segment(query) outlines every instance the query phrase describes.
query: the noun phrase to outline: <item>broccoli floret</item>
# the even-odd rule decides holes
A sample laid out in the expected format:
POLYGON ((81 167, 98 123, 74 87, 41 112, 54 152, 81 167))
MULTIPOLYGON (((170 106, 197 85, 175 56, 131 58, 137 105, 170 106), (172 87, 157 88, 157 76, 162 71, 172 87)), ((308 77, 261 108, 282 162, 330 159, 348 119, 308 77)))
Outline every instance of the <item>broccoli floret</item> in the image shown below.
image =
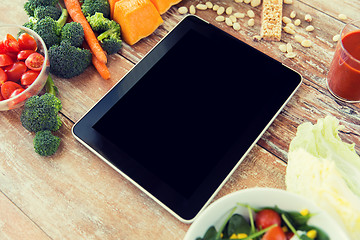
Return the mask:
POLYGON ((59 77, 66 78, 71 78, 75 76, 79 75, 90 65, 91 61, 91 54, 89 50, 85 49, 78 48, 71 45, 70 41, 65 40, 60 43, 60 45, 56 45, 52 46, 49 50, 50 68, 50 72, 59 77))
POLYGON ((97 12, 103 13, 103 15, 107 18, 109 18, 110 14, 110 6, 108 2, 108 0, 84 0, 84 1, 81 7, 82 11, 85 16, 89 16, 93 15, 97 12))
POLYGON ((61 15, 62 11, 60 8, 53 6, 40 6, 36 8, 34 12, 34 17, 38 19, 42 19, 46 17, 47 16, 55 20, 59 19, 61 15))
MULTIPOLYGON (((21 122, 24 128, 31 132, 36 132, 44 130, 57 131, 62 124, 61 120, 58 114, 62 107, 61 101, 53 94, 54 90, 52 90, 51 93, 46 93, 40 96, 35 95, 29 98, 26 102, 23 110, 20 117, 21 122)), ((47 80, 52 82, 50 74, 47 80)))
POLYGON ((111 24, 111 20, 105 17, 104 17, 103 13, 97 12, 96 13, 90 16, 85 17, 88 21, 93 31, 102 33, 103 32, 109 29, 111 24))
POLYGON ((65 40, 69 40, 72 46, 79 47, 80 47, 83 42, 84 38, 84 32, 83 28, 81 24, 77 22, 71 22, 66 24, 65 24, 61 31, 61 41, 65 40))
POLYGON ((42 156, 48 156, 52 155, 57 151, 60 144, 61 139, 59 137, 55 136, 48 130, 44 130, 36 133, 36 134, 33 141, 34 145, 34 148, 35 152, 42 156))
POLYGON ((24 5, 25 12, 29 15, 28 16, 32 17, 34 16, 34 12, 37 7, 42 6, 56 6, 54 5, 58 4, 58 0, 28 0, 24 5))
POLYGON ((102 47, 109 55, 112 54, 116 53, 121 49, 122 45, 120 26, 116 21, 107 18, 101 13, 95 13, 94 15, 87 17, 87 19, 90 25, 95 32, 100 33, 97 38, 99 41, 102 47))
POLYGON ((101 45, 104 51, 105 51, 110 55, 116 53, 121 49, 122 45, 122 40, 121 40, 118 38, 109 38, 100 42, 101 45))
POLYGON ((62 14, 61 15, 57 21, 47 16, 45 18, 36 20, 36 18, 31 20, 33 23, 31 29, 35 31, 44 41, 47 47, 48 48, 49 48, 53 45, 61 43, 60 42, 61 30, 62 28, 65 24, 68 17, 68 12, 67 10, 63 8, 62 10, 62 14))

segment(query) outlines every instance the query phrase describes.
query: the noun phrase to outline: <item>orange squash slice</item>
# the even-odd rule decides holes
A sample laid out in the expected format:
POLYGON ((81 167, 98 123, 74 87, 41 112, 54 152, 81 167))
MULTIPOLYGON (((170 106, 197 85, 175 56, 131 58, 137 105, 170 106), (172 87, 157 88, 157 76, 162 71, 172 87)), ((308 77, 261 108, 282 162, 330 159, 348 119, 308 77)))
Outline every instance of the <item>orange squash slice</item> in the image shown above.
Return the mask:
POLYGON ((161 14, 165 13, 170 7, 180 2, 182 0, 151 0, 151 1, 155 6, 159 12, 161 14))
POLYGON ((110 18, 113 19, 114 10, 115 6, 115 3, 119 1, 120 0, 108 0, 110 7, 110 18))
POLYGON ((132 45, 139 41, 139 40, 148 36, 154 32, 163 22, 162 18, 157 10, 150 0, 121 0, 115 3, 113 19, 118 22, 121 28, 121 35, 123 39, 127 44, 132 45))

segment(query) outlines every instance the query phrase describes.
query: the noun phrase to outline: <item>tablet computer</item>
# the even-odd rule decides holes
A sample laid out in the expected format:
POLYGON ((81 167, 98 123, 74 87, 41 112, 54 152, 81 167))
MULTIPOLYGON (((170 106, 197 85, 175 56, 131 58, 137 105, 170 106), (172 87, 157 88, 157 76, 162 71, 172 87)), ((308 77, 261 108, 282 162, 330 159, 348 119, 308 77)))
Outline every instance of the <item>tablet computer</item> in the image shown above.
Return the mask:
POLYGON ((171 31, 101 99, 73 126, 72 132, 75 137, 108 164, 183 222, 191 222, 197 215, 212 199, 294 93, 301 83, 302 79, 300 75, 279 62, 196 16, 188 15, 171 31))

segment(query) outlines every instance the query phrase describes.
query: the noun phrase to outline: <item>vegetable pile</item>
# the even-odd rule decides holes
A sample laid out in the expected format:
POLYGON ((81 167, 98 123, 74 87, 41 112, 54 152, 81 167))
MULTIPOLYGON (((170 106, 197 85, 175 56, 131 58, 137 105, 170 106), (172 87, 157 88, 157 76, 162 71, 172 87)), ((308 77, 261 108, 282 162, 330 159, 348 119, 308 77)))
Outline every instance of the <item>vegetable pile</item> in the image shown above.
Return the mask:
POLYGON ((309 122, 304 123, 298 127, 296 137, 291 141, 288 157, 288 164, 286 172, 286 182, 287 190, 304 196, 314 201, 318 206, 322 208, 335 218, 342 227, 346 229, 351 239, 359 239, 360 233, 360 187, 359 183, 360 175, 360 158, 355 151, 354 144, 349 144, 342 141, 338 134, 343 127, 335 117, 331 116, 320 119, 314 125, 309 122))
POLYGON ((233 208, 227 216, 225 220, 221 225, 218 230, 213 226, 209 227, 203 237, 199 237, 195 240, 215 240, 222 239, 263 240, 288 240, 292 239, 309 240, 313 239, 318 240, 330 240, 327 234, 317 227, 308 225, 308 221, 313 215, 306 209, 301 210, 300 212, 292 211, 285 211, 277 207, 278 206, 273 207, 255 208, 248 205, 238 203, 239 206, 246 207, 249 213, 249 219, 235 212, 237 208, 237 206, 233 208))
POLYGON ((122 44, 120 36, 121 32, 120 27, 116 22, 109 19, 110 13, 110 6, 107 0, 85 0, 82 4, 77 0, 65 0, 65 9, 60 5, 58 0, 29 0, 24 4, 24 9, 29 17, 29 21, 23 25, 37 32, 44 41, 49 51, 50 68, 50 72, 59 77, 68 79, 80 75, 92 63, 103 78, 107 79, 111 77, 106 65, 107 61, 107 55, 117 53, 121 48, 122 44), (85 16, 90 17, 96 14, 103 14, 104 21, 111 23, 107 25, 107 28, 101 29, 101 32, 92 30, 85 16), (98 33, 102 35, 97 38, 98 33))
POLYGON ((33 83, 40 73, 44 62, 44 56, 37 52, 37 44, 34 38, 30 34, 23 32, 17 40, 12 34, 7 34, 4 40, 0 42, 0 89, 1 87, 0 96, 0 101, 15 97, 22 92, 33 83))

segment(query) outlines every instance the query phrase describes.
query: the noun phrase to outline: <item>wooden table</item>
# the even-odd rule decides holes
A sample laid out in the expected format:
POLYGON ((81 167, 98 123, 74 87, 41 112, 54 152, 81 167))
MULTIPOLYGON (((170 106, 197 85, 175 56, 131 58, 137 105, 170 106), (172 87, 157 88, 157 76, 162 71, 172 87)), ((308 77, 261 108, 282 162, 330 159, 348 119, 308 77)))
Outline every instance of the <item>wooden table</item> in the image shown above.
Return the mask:
MULTIPOLYGON (((54 78, 59 89, 63 107, 61 114, 63 125, 56 134, 62 139, 60 148, 56 154, 51 157, 41 157, 34 152, 32 143, 34 135, 23 128, 19 120, 21 109, 14 110, 0 113, 0 239, 179 239, 183 238, 189 226, 180 222, 73 138, 71 131, 72 125, 115 84, 170 30, 184 17, 177 12, 177 7, 195 5, 201 1, 184 0, 163 15, 164 23, 150 36, 131 47, 125 44, 120 53, 110 56, 108 65, 112 75, 110 80, 103 80, 91 66, 81 75, 70 80, 54 78)), ((348 104, 335 100, 329 93, 326 87, 325 79, 336 44, 332 39, 348 21, 359 16, 360 8, 358 0, 296 0, 290 5, 284 5, 283 14, 288 17, 295 10, 302 23, 297 32, 314 42, 312 48, 305 48, 295 42, 292 35, 283 33, 281 42, 253 42, 253 36, 259 34, 261 6, 254 8, 247 4, 226 0, 211 1, 221 6, 233 6, 235 11, 242 12, 252 9, 255 13, 255 26, 251 27, 247 26, 247 17, 240 20, 241 30, 236 31, 226 25, 215 21, 216 13, 211 10, 202 11, 198 10, 196 14, 222 29, 301 73, 304 78, 304 83, 218 194, 215 199, 241 189, 259 186, 285 189, 284 181, 289 143, 295 135, 297 126, 302 123, 308 121, 315 123, 317 119, 330 114, 338 118, 345 128, 340 135, 346 141, 355 143, 359 153, 360 139, 360 104, 348 104), (289 60, 278 48, 279 44, 290 42, 298 56, 289 60), (304 21, 305 14, 310 14, 313 18, 312 24, 316 29, 312 32, 305 32, 305 26, 310 25, 304 21), (344 21, 337 19, 340 13, 346 14, 349 19, 344 21)), ((0 23, 22 24, 28 20, 22 7, 25 0, 2 1, 0 8, 0 23)))

